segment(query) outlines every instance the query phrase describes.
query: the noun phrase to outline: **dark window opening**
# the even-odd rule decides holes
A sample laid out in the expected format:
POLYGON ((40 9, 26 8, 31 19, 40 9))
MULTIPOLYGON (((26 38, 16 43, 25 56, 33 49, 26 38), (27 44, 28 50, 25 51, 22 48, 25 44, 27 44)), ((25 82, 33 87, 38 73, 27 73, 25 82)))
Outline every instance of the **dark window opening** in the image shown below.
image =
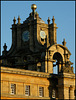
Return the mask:
POLYGON ((56 62, 53 63, 53 74, 58 74, 58 70, 57 61, 56 59, 56 62))
POLYGON ((41 38, 41 41, 43 41, 45 40, 41 38))
POLYGON ((53 73, 55 74, 59 74, 57 73, 61 72, 61 69, 63 61, 62 57, 60 53, 56 52, 53 56, 53 59, 57 61, 53 63, 53 73))

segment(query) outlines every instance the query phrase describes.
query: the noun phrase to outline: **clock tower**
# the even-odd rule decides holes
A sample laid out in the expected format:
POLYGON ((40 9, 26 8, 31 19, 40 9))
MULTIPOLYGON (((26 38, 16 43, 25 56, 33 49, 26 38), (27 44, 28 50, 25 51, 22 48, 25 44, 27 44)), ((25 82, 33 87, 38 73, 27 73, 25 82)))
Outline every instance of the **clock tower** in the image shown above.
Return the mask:
POLYGON ((2 53, 1 60, 0 62, 2 67, 1 68, 1 74, 2 72, 1 78, 2 94, 3 92, 2 96, 7 98, 22 99, 49 99, 47 100, 54 99, 74 99, 75 81, 75 75, 73 71, 73 67, 72 64, 73 64, 70 60, 70 56, 71 54, 67 47, 66 48, 66 43, 65 38, 63 41, 61 46, 61 44, 57 44, 57 36, 56 38, 57 32, 57 27, 56 25, 54 16, 53 15, 52 22, 51 24, 50 20, 48 16, 47 23, 47 24, 40 18, 38 13, 36 12, 37 6, 34 4, 32 4, 31 7, 32 11, 29 15, 29 17, 24 20, 23 23, 20 23, 20 16, 18 16, 18 21, 16 24, 16 20, 14 16, 12 27, 11 29, 12 31, 12 43, 11 47, 7 52, 7 47, 6 42, 3 47, 4 49, 2 53), (57 73, 54 73, 54 68, 57 68, 57 73))
POLYGON ((64 40, 63 46, 58 44, 57 45, 56 35, 56 31, 57 27, 56 25, 54 16, 53 15, 52 22, 53 23, 50 23, 50 19, 48 17, 47 24, 40 18, 38 13, 36 12, 37 6, 34 4, 31 5, 32 12, 30 13, 28 18, 22 23, 20 23, 20 16, 18 16, 18 23, 16 23, 16 20, 14 16, 12 27, 11 29, 12 31, 12 45, 9 51, 6 50, 8 46, 4 45, 3 57, 7 57, 7 59, 3 60, 3 64, 16 67, 18 68, 22 68, 30 70, 35 70, 33 71, 41 70, 39 71, 44 72, 53 73, 53 66, 54 68, 53 62, 56 62, 57 59, 58 63, 57 61, 58 67, 58 72, 62 71, 61 70, 61 67, 59 67, 61 61, 61 65, 65 65, 64 61, 65 62, 69 61, 70 54, 71 54, 67 48, 66 50, 66 43, 64 40), (68 55, 68 57, 65 56, 68 55), (62 50, 63 52, 60 51, 62 50), (64 47, 64 51, 63 49, 64 47))
MULTIPOLYGON (((32 12, 30 13, 28 18, 24 21, 22 22, 24 23, 20 23, 20 16, 18 16, 18 22, 16 25, 16 20, 14 16, 12 27, 11 29, 12 31, 12 45, 9 51, 6 50, 6 54, 4 50, 3 52, 3 56, 8 56, 8 60, 4 61, 5 65, 15 66, 16 67, 21 65, 24 66, 20 68, 23 68, 33 70, 37 70, 37 65, 42 66, 44 66, 44 62, 46 53, 44 52, 46 52, 46 48, 50 47, 51 45, 56 44, 56 29, 57 29, 56 25, 54 21, 55 20, 53 16, 52 22, 54 23, 50 24, 50 20, 48 17, 48 24, 47 24, 40 18, 38 13, 36 11, 37 6, 34 4, 31 5, 32 12), (30 68, 30 67, 32 63, 33 63, 33 68, 30 68)), ((45 71, 45 68, 43 67, 40 68, 41 71, 45 71)))

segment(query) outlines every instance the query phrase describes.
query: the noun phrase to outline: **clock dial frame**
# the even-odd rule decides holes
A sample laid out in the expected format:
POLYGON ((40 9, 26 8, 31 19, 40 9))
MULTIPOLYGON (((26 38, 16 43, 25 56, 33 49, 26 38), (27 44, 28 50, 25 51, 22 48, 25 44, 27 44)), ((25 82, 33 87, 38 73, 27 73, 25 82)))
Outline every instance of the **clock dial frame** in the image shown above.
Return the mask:
POLYGON ((24 31, 22 34, 22 40, 25 42, 29 40, 29 31, 24 31))
POLYGON ((40 31, 40 37, 43 39, 47 38, 46 37, 45 31, 40 31))

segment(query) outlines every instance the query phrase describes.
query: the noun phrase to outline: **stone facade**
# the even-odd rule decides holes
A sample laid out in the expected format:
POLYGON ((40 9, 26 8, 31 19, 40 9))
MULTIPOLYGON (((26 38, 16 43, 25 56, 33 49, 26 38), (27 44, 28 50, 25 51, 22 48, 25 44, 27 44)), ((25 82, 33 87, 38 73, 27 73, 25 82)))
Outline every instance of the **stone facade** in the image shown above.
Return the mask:
POLYGON ((63 41, 61 46, 61 44, 57 44, 56 36, 56 32, 58 27, 56 25, 54 15, 52 21, 51 25, 50 23, 50 19, 48 17, 48 24, 47 24, 40 18, 38 13, 36 11, 35 13, 36 5, 34 4, 30 7, 32 8, 32 12, 30 13, 28 18, 21 24, 20 21, 20 17, 18 17, 18 22, 16 25, 16 19, 13 20, 14 24, 12 26, 12 45, 9 51, 7 51, 7 47, 5 43, 4 47, 4 51, 2 52, 2 56, 0 61, 1 67, 1 98, 4 99, 49 99, 74 99, 75 97, 74 93, 75 89, 75 75, 73 72, 73 68, 72 64, 73 64, 69 59, 71 54, 66 45, 65 38, 63 41), (55 66, 57 66, 57 74, 54 74, 53 71, 55 66), (28 86, 27 89, 24 87, 28 86), (28 96, 24 95, 27 94, 28 96), (12 95, 11 93, 12 90, 12 95))

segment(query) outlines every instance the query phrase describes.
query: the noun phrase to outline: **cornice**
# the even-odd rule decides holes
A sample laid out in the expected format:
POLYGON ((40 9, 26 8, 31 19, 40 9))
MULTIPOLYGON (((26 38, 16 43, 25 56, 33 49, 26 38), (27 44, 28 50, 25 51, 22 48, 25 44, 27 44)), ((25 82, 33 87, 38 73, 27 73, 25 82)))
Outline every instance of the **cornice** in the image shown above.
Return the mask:
POLYGON ((24 75, 37 77, 48 78, 52 78, 50 77, 56 76, 60 78, 60 77, 63 78, 61 77, 66 78, 75 79, 75 74, 63 73, 55 74, 57 75, 54 74, 42 72, 33 71, 27 70, 22 69, 12 68, 1 66, 1 73, 6 73, 15 74, 24 75))
POLYGON ((59 73, 59 76, 61 76, 65 78, 71 78, 75 79, 75 74, 63 73, 59 73))
POLYGON ((39 72, 27 70, 14 68, 3 67, 2 65, 1 69, 1 73, 5 73, 16 74, 24 75, 37 77, 48 78, 49 78, 50 74, 49 73, 39 72))

